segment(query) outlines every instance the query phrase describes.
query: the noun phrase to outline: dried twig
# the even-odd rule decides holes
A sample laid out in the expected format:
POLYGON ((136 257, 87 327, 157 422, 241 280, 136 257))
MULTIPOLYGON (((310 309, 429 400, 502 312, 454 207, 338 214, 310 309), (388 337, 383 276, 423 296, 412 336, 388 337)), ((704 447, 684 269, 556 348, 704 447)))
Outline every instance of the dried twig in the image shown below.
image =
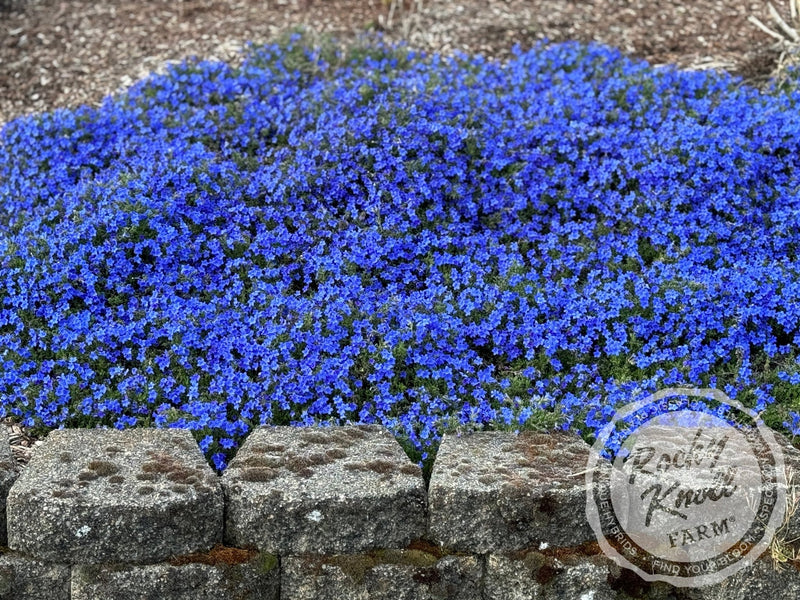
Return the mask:
POLYGON ((391 31, 393 24, 393 20, 397 5, 397 0, 391 0, 387 17, 386 24, 386 29, 391 31))
POLYGON ((784 36, 770 29, 757 18, 752 15, 748 15, 748 21, 755 25, 765 33, 776 39, 781 42, 785 41, 784 36))
POLYGON ((393 31, 396 19, 399 23, 399 30, 402 38, 407 39, 412 31, 419 28, 420 19, 423 8, 423 4, 422 0, 412 0, 407 11, 405 5, 405 0, 385 0, 384 4, 388 4, 388 11, 385 18, 381 15, 378 16, 378 22, 386 31, 393 31))
POLYGON ((786 532, 790 526, 795 514, 800 508, 800 486, 794 470, 790 467, 786 467, 786 479, 787 487, 785 511, 783 519, 771 542, 770 549, 775 570, 781 570, 786 563, 797 561, 800 557, 800 550, 794 545, 800 540, 797 538, 787 539, 786 532))
POLYGON ((768 1, 767 6, 768 12, 778 31, 767 26, 763 22, 753 15, 748 15, 748 21, 756 26, 769 36, 779 41, 781 46, 800 44, 800 20, 798 20, 798 9, 800 6, 800 0, 788 0, 791 14, 792 25, 788 24, 781 16, 772 3, 768 1))
MULTIPOLYGON (((800 34, 786 23, 777 11, 771 2, 768 2, 768 8, 771 16, 775 22, 788 38, 790 38, 794 43, 800 42, 800 34)), ((794 1, 790 0, 790 5, 794 5, 794 1)))
POLYGON ((786 80, 787 68, 796 65, 800 62, 800 0, 788 0, 791 14, 791 25, 782 18, 771 2, 767 2, 768 11, 776 29, 770 28, 753 15, 748 16, 748 21, 755 25, 765 33, 777 41, 773 48, 780 51, 780 56, 771 77, 781 84, 786 80))

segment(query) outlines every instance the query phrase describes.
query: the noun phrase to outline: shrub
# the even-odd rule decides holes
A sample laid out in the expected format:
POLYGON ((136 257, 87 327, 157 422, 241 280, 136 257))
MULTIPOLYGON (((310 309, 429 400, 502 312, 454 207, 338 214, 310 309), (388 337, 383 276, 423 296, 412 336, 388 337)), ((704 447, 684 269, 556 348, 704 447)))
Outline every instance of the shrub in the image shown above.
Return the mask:
POLYGON ((569 43, 520 52, 504 64, 464 55, 449 59, 375 45, 350 53, 307 48, 296 38, 286 44, 250 48, 241 67, 192 60, 141 83, 97 108, 85 107, 14 120, 0 134, 0 412, 37 427, 149 425, 190 428, 220 470, 249 429, 259 424, 384 423, 422 460, 448 428, 559 426, 591 433, 607 422, 615 406, 668 384, 711 385, 766 413, 771 423, 797 429, 800 216, 798 92, 788 89, 760 92, 727 75, 651 68, 607 48, 569 43))

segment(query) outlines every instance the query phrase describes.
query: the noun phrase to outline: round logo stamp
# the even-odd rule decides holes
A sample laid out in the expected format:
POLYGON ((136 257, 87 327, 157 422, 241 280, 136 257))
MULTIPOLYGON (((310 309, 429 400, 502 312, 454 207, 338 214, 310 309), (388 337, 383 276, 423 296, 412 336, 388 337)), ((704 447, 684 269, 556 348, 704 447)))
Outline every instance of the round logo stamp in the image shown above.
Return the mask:
POLYGON ((624 568, 631 569, 647 581, 664 581, 679 587, 696 587, 717 583, 756 560, 769 547, 786 511, 786 480, 782 453, 770 429, 751 411, 716 389, 668 388, 620 409, 599 435, 591 451, 586 473, 587 517, 604 552, 624 568))

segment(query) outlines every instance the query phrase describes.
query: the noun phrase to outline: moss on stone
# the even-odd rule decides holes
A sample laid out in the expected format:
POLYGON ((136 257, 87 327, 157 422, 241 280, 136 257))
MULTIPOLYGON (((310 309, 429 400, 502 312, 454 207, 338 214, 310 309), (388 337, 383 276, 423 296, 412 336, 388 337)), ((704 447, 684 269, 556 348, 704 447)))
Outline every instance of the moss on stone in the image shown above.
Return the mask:
POLYGON ((377 459, 363 463, 349 463, 345 465, 345 469, 356 471, 371 471, 380 474, 392 474, 397 468, 394 462, 378 459, 377 459))
POLYGON ((263 574, 269 573, 277 567, 279 563, 278 557, 270 553, 266 552, 262 552, 260 556, 259 567, 260 572, 263 574))
POLYGON ((440 556, 419 548, 409 548, 405 549, 391 549, 375 550, 362 554, 353 554, 318 557, 314 559, 316 572, 320 574, 322 565, 331 565, 341 570, 344 575, 358 585, 363 584, 367 574, 374 568, 380 565, 392 565, 409 566, 425 570, 426 579, 431 580, 435 578, 428 571, 438 563, 440 556))
POLYGON ((102 477, 113 475, 119 471, 119 467, 115 464, 108 461, 94 460, 89 463, 88 468, 99 476, 102 477))
POLYGON ((358 426, 354 427, 348 427, 343 430, 344 435, 354 439, 363 439, 367 437, 367 434, 363 428, 363 426, 358 426))
POLYGON ((255 482, 267 482, 277 478, 280 474, 279 470, 267 467, 252 467, 244 470, 241 477, 244 481, 255 482))
POLYGON ((72 490, 66 489, 56 489, 51 492, 51 496, 58 498, 72 498, 78 496, 78 493, 72 490))
POLYGON ((159 474, 164 474, 170 472, 171 469, 170 466, 161 463, 155 462, 147 462, 142 465, 141 469, 144 473, 159 474))
POLYGON ((325 444, 330 441, 331 435, 326 433, 314 431, 309 431, 301 431, 300 436, 301 440, 313 444, 325 444))
POLYGON ((255 455, 251 455, 240 459, 235 459, 231 466, 242 468, 248 468, 252 467, 259 468, 270 468, 275 469, 281 466, 282 462, 278 457, 272 457, 255 455))
POLYGON ((203 564, 211 566, 229 566, 245 564, 254 558, 257 554, 257 550, 238 548, 217 544, 210 550, 206 552, 199 552, 176 557, 169 560, 169 564, 173 566, 182 566, 190 564, 203 564))
POLYGON ((400 467, 400 472, 409 475, 416 475, 421 476, 422 472, 421 468, 417 465, 413 464, 406 464, 400 467))
POLYGON ((278 444, 260 443, 249 446, 249 451, 256 453, 268 453, 281 452, 285 450, 286 448, 283 444, 278 444))
POLYGON ((98 478, 98 474, 93 471, 83 471, 78 474, 78 479, 83 482, 88 482, 94 480, 98 478))
POLYGON ((166 474, 166 478, 170 481, 174 483, 184 484, 188 483, 188 478, 196 478, 196 472, 194 469, 182 468, 178 468, 170 471, 166 474))

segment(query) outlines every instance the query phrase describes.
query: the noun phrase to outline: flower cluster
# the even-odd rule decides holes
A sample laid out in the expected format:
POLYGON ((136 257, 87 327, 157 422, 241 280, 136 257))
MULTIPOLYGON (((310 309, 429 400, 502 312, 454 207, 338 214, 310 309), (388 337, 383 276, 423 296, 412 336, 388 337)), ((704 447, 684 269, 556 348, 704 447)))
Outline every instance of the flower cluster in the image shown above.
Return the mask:
POLYGON ((787 89, 758 91, 727 75, 650 68, 605 47, 568 44, 538 47, 502 63, 466 56, 444 58, 370 44, 346 53, 306 47, 297 38, 286 44, 250 48, 241 67, 192 60, 142 82, 97 108, 84 107, 14 120, 0 131, 0 414, 33 426, 185 427, 220 470, 250 429, 260 424, 383 423, 424 461, 446 430, 457 428, 560 426, 590 435, 609 421, 615 407, 665 385, 716 386, 798 433, 800 314, 800 93, 787 89))

